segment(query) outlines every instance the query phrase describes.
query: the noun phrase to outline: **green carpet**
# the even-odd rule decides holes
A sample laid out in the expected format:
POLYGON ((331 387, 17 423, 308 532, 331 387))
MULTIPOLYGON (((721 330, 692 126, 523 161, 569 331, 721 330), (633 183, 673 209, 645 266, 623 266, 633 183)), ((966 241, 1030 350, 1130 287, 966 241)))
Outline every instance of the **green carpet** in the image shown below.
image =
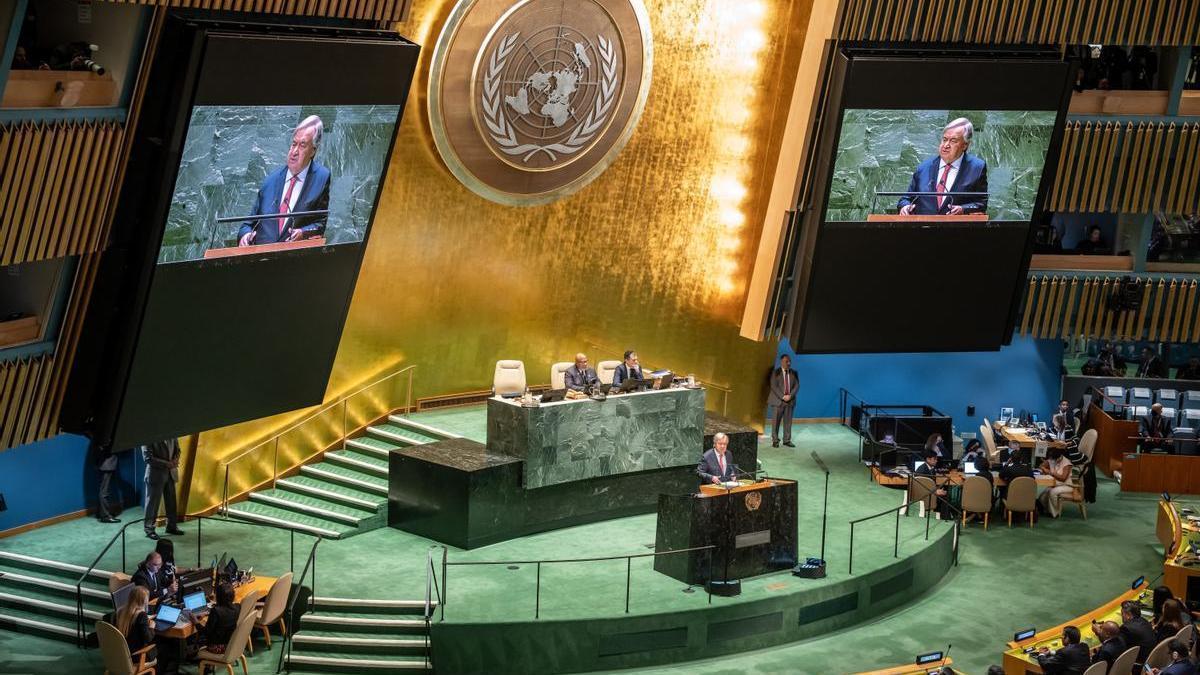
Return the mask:
MULTIPOLYGON (((1161 571, 1161 556, 1154 537, 1154 498, 1120 498, 1115 484, 1105 481, 1085 523, 1071 506, 1061 520, 1041 520, 1035 529, 972 526, 962 535, 961 566, 922 599, 856 628, 778 648, 651 670, 681 673, 846 673, 909 662, 916 653, 954 645, 952 655, 965 672, 982 674, 990 663, 999 663, 1005 642, 1017 628, 1052 626, 1119 595, 1141 573, 1152 579, 1161 571)), ((830 579, 846 578, 848 520, 898 505, 901 493, 873 485, 857 459, 857 439, 836 425, 798 425, 796 449, 760 446, 761 461, 771 474, 800 480, 800 555, 816 555, 820 545, 820 475, 809 455, 815 449, 832 469, 827 551, 830 579)), ((424 596, 423 562, 433 542, 385 527, 346 540, 321 543, 316 572, 316 594, 417 600, 424 596)), ((523 560, 645 553, 654 540, 654 516, 645 515, 554 531, 467 552, 451 550, 450 560, 523 560)), ((533 615, 533 566, 451 569, 447 622, 523 620, 533 615)), ((624 562, 542 566, 542 617, 552 619, 621 614, 624 606, 624 562)), ((302 567, 314 539, 307 536, 290 534, 236 523, 204 521, 202 561, 226 552, 265 575, 302 567)), ((0 673, 68 673, 101 671, 98 651, 79 651, 69 644, 0 630, 0 673)), ((78 519, 0 541, 0 549, 88 565, 116 528, 78 519)), ((634 569, 631 613, 650 613, 706 600, 702 593, 684 594, 679 583, 650 571, 648 558, 634 569)), ((890 515, 856 529, 855 572, 891 561, 895 520, 890 515)), ((414 419, 473 439, 481 439, 486 426, 481 406, 415 414, 414 419)), ((773 591, 772 585, 814 583, 776 575, 747 581, 742 598, 714 600, 736 604, 773 591)), ((914 516, 902 520, 901 556, 924 545, 924 522, 914 516)), ((177 538, 177 556, 183 564, 195 564, 197 522, 185 523, 186 536, 177 538)), ((126 564, 130 569, 151 546, 135 524, 128 531, 126 564)), ((279 652, 260 650, 250 660, 252 672, 273 673, 279 652)), ((120 541, 100 562, 101 569, 120 569, 120 541)))

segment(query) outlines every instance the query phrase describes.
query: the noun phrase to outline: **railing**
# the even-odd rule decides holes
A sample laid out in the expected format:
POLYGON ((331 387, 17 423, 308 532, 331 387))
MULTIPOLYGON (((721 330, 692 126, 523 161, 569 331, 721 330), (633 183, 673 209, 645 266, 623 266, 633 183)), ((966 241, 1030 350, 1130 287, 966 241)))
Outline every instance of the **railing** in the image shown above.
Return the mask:
MULTIPOLYGON (((426 668, 433 670, 431 639, 431 621, 434 609, 435 598, 439 608, 444 606, 441 590, 438 583, 437 574, 434 562, 433 553, 434 549, 440 548, 442 552, 441 560, 444 578, 445 570, 447 563, 447 550, 445 546, 438 545, 430 548, 427 555, 425 603, 423 616, 426 629, 426 668)), ((442 609, 442 617, 444 620, 444 609, 442 609)))
MULTIPOLYGON (((261 449, 269 447, 273 450, 272 472, 270 480, 273 488, 280 475, 279 453, 282 437, 320 418, 331 411, 336 413, 339 406, 341 407, 341 433, 340 438, 343 449, 350 429, 347 422, 349 405, 351 400, 363 393, 407 373, 408 377, 404 408, 405 416, 412 411, 412 393, 413 375, 417 364, 411 364, 324 405, 282 431, 229 459, 222 461, 220 466, 224 474, 220 513, 227 513, 230 499, 230 467, 244 458, 258 453, 261 449)), ((335 444, 329 444, 285 467, 284 472, 306 463, 313 457, 327 450, 335 444)), ((389 400, 384 407, 383 415, 395 408, 389 400)))
MULTIPOLYGON (((727 415, 727 409, 728 401, 732 392, 732 387, 707 381, 701 382, 698 379, 697 384, 702 385, 706 389, 711 389, 722 393, 721 414, 727 415)), ((616 357, 611 360, 619 360, 623 356, 623 352, 611 348, 594 342, 589 342, 587 347, 597 353, 616 357)), ((643 371, 652 370, 651 366, 643 366, 643 371)))
MULTIPOLYGON (((143 521, 139 519, 125 524, 109 541, 75 583, 77 618, 77 647, 86 647, 86 623, 83 611, 83 598, 82 585, 119 538, 121 542, 121 572, 125 573, 128 568, 126 537, 126 530, 134 525, 143 526, 143 521)), ((290 540, 289 572, 294 570, 295 540, 296 534, 315 537, 320 540, 319 536, 300 531, 290 527, 232 519, 201 516, 192 516, 197 525, 196 567, 203 567, 203 524, 205 520, 249 527, 261 527, 288 531, 290 540)))
POLYGON ((312 611, 315 606, 316 590, 316 557, 318 546, 324 540, 318 534, 313 544, 301 575, 298 580, 294 580, 293 586, 286 610, 288 618, 286 622, 290 630, 281 632, 285 644, 281 646, 279 660, 276 673, 282 672, 285 662, 290 662, 292 647, 291 634, 298 630, 298 625, 295 618, 295 605, 303 590, 303 585, 311 568, 312 574, 311 586, 308 598, 308 610, 312 611))
MULTIPOLYGON (((899 558, 899 533, 900 513, 911 505, 927 501, 931 496, 954 512, 953 525, 955 529, 953 544, 953 556, 954 566, 958 565, 959 530, 960 526, 959 516, 962 512, 943 498, 935 494, 921 497, 900 505, 875 514, 849 521, 850 529, 850 536, 848 558, 848 573, 853 575, 853 562, 855 526, 860 523, 880 517, 895 512, 894 558, 899 558)), ((929 522, 934 509, 925 508, 925 541, 929 540, 929 522)))
MULTIPOLYGON (((707 558, 708 566, 707 579, 712 580, 712 551, 716 548, 715 544, 705 546, 659 552, 597 557, 565 559, 448 562, 443 555, 443 567, 441 603, 441 618, 444 619, 444 608, 448 598, 448 566, 507 566, 536 565, 535 606, 535 619, 540 618, 540 605, 541 571, 542 565, 596 562, 618 560, 626 560, 625 613, 629 614, 630 608, 632 562, 634 558, 654 557, 687 553, 706 550, 710 552, 707 558)), ((710 605, 712 600, 711 590, 706 588, 710 605)))

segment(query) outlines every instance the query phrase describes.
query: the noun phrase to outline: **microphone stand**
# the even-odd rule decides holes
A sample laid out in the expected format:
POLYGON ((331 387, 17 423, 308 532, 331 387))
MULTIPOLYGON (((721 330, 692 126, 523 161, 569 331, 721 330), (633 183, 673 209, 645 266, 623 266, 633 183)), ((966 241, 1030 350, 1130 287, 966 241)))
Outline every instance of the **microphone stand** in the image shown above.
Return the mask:
POLYGON ((826 576, 825 548, 827 523, 827 514, 830 471, 815 451, 810 454, 824 475, 824 486, 821 537, 820 558, 809 558, 803 563, 797 564, 792 571, 794 576, 809 578, 822 578, 826 576))

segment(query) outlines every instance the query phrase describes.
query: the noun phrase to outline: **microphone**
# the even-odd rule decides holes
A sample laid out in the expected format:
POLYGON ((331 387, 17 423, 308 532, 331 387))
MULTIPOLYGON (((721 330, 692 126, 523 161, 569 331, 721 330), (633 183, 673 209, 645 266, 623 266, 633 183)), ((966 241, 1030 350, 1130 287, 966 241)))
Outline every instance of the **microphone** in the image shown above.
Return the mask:
POLYGON ((940 668, 945 667, 947 661, 953 644, 948 644, 947 648, 943 654, 943 657, 940 668))

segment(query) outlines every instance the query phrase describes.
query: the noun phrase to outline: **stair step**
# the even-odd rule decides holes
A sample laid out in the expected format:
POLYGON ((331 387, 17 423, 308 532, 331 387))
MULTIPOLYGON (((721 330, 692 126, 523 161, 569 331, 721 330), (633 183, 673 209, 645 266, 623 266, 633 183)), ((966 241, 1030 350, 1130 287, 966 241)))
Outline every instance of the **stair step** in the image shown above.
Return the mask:
MULTIPOLYGON (((11 572, 0 572, 0 584, 9 583, 21 584, 66 593, 73 595, 77 592, 74 584, 11 572)), ((105 600, 111 602, 111 594, 106 591, 84 586, 80 589, 83 596, 105 600)))
POLYGON ((227 512, 228 516, 235 518, 285 527, 331 539, 340 539, 342 535, 338 531, 297 522, 288 518, 248 511, 243 507, 230 507, 227 512))
MULTIPOLYGON (((334 607, 349 608, 364 607, 411 610, 424 608, 425 604, 424 600, 400 600, 345 598, 326 596, 317 596, 313 600, 316 607, 334 607)), ((437 607, 437 600, 431 601, 431 606, 437 607)))
POLYGON ((366 455, 347 451, 326 452, 325 461, 342 465, 364 473, 384 478, 388 477, 388 468, 386 463, 380 463, 376 460, 366 455))
POLYGON ((330 648, 345 647, 366 647, 382 649, 425 649, 428 645, 428 640, 423 637, 397 638, 383 638, 335 635, 313 635, 301 631, 292 636, 292 641, 297 645, 306 644, 330 648))
POLYGON ((427 622, 423 619, 399 619, 356 616, 344 616, 325 614, 318 612, 311 612, 303 615, 301 619, 302 627, 313 623, 315 627, 320 626, 319 630, 342 630, 362 628, 375 628, 421 630, 427 628, 427 622))
POLYGON ((325 656, 312 656, 293 653, 287 658, 288 666, 295 666, 326 667, 336 669, 332 672, 351 672, 355 670, 400 669, 429 670, 429 665, 423 657, 414 657, 406 658, 398 657, 385 659, 377 658, 360 658, 325 656))
MULTIPOLYGON (((359 474, 355 476, 347 475, 323 462, 320 466, 306 465, 301 468, 302 473, 319 479, 337 483, 382 496, 387 497, 388 489, 386 484, 370 481, 367 474, 359 474)), ((346 473, 358 473, 351 470, 346 473)))
POLYGON ((29 631, 52 634, 57 637, 74 640, 78 638, 77 626, 67 626, 56 624, 17 614, 5 608, 0 610, 0 625, 16 626, 21 632, 29 631))
POLYGON ((357 527, 362 521, 374 514, 365 514, 357 516, 288 498, 282 497, 275 491, 268 492, 256 492, 249 495, 250 500, 270 505, 282 509, 295 511, 321 519, 330 520, 357 527))
POLYGON ((426 444, 432 442, 432 440, 405 433, 403 429, 392 425, 379 425, 368 427, 367 434, 387 442, 398 444, 402 447, 407 447, 426 444))
POLYGON ((421 423, 400 415, 389 415, 389 420, 392 424, 418 431, 418 432, 439 440, 445 440, 462 438, 462 436, 428 425, 421 423))
MULTIPOLYGON (((85 566, 30 556, 9 551, 0 551, 0 560, 14 565, 35 566, 50 568, 56 571, 69 572, 79 576, 88 570, 85 566)), ((93 568, 87 575, 102 580, 107 580, 112 576, 112 572, 93 568)))
MULTIPOLYGON (((24 607, 31 611, 48 612, 69 617, 73 619, 77 616, 74 604, 68 605, 36 598, 0 592, 0 608, 15 605, 24 607)), ((83 613, 85 618, 93 621, 101 619, 105 613, 84 608, 83 613)))
POLYGON ((383 441, 367 437, 351 439, 346 441, 346 447, 360 453, 387 461, 390 456, 390 452, 398 446, 385 444, 383 441))
POLYGON ((379 501, 378 496, 340 485, 336 485, 337 489, 345 490, 350 493, 336 492, 328 482, 305 475, 301 475, 290 478, 276 480, 276 489, 283 489, 308 495, 328 501, 342 503, 348 506, 364 509, 376 510, 387 501, 379 501))

